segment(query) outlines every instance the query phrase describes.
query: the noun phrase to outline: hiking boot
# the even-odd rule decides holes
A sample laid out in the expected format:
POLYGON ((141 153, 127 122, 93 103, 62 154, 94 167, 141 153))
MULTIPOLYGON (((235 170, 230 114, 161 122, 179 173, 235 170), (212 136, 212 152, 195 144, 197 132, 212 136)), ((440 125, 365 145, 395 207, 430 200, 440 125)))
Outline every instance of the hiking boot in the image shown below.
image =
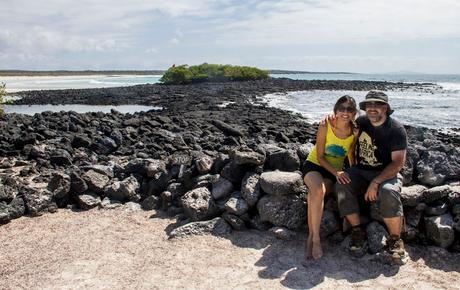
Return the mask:
POLYGON ((351 239, 349 247, 351 251, 357 251, 362 250, 366 242, 366 234, 364 230, 359 226, 356 226, 352 228, 351 233, 351 239))
POLYGON ((387 241, 387 243, 385 249, 386 254, 390 257, 393 262, 400 264, 404 264, 408 261, 409 257, 407 252, 406 252, 403 240, 397 235, 390 235, 390 236, 387 241))

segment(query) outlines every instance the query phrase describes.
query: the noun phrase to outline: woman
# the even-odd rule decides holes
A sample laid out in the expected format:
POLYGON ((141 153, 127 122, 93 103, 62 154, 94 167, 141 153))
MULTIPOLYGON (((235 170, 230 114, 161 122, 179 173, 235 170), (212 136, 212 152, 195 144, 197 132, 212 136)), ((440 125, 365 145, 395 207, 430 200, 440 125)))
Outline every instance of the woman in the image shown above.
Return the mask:
POLYGON ((319 126, 317 134, 316 144, 308 156, 304 169, 304 181, 309 190, 307 199, 308 205, 308 222, 309 234, 306 247, 307 258, 312 257, 317 261, 323 255, 320 238, 320 225, 323 212, 324 201, 324 197, 327 193, 332 191, 334 182, 345 183, 351 182, 348 176, 343 170, 344 160, 348 156, 351 164, 353 159, 354 147, 357 133, 354 123, 357 111, 356 102, 352 97, 346 95, 339 98, 334 106, 334 118, 328 118, 334 120, 332 125, 329 121, 323 121, 319 126))

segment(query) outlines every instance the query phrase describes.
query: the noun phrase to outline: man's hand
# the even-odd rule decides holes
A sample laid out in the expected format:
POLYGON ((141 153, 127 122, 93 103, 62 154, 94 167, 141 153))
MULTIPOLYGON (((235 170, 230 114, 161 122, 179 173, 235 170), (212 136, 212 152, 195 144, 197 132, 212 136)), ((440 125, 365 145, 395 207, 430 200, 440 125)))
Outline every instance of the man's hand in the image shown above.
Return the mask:
POLYGON ((346 172, 342 171, 338 171, 336 175, 337 182, 340 184, 347 184, 351 182, 351 180, 349 176, 346 172))
POLYGON ((329 122, 330 124, 334 124, 335 118, 336 118, 334 114, 329 114, 325 116, 320 123, 323 124, 327 124, 329 122))
POLYGON ((377 183, 373 182, 371 182, 371 183, 368 187, 367 191, 364 198, 365 198, 366 201, 372 202, 377 200, 378 193, 378 189, 379 185, 377 183))

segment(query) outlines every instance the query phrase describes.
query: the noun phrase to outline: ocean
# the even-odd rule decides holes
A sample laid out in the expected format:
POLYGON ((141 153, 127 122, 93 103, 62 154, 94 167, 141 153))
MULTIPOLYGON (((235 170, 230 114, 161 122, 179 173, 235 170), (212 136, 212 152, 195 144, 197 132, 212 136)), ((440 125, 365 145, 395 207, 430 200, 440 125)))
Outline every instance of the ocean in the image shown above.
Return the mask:
POLYGON ((82 75, 80 76, 16 76, 0 77, 0 83, 6 83, 6 92, 15 92, 29 90, 69 89, 98 88, 110 87, 129 86, 140 84, 153 83, 157 83, 161 77, 161 75, 82 75))
MULTIPOLYGON (((428 90, 388 91, 390 103, 395 112, 393 116, 406 124, 450 131, 451 128, 459 128, 460 112, 460 75, 422 74, 369 74, 347 73, 312 73, 310 74, 273 74, 272 77, 284 77, 302 80, 355 80, 384 81, 414 83, 431 83, 435 86, 427 86, 428 90)), ((95 88, 127 86, 150 83, 157 83, 161 77, 160 75, 118 75, 114 76, 88 75, 89 76, 29 77, 0 77, 0 83, 5 83, 7 92, 14 92, 26 90, 59 89, 95 88)), ((332 108, 336 100, 341 96, 347 94, 352 96, 359 102, 364 99, 366 91, 347 91, 318 90, 314 91, 301 91, 266 95, 263 98, 269 105, 299 113, 305 117, 311 122, 319 121, 327 114, 332 112, 332 108)), ((28 113, 27 108, 15 106, 5 106, 6 112, 28 113)), ((66 109, 55 105, 54 110, 66 109)), ((34 108, 33 114, 40 109, 34 108)), ((136 111, 143 109, 136 107, 136 111)), ((82 108, 82 112, 88 110, 82 108)))
MULTIPOLYGON (((459 128, 460 112, 460 75, 408 74, 284 74, 276 77, 287 77, 292 79, 311 80, 350 80, 383 81, 411 83, 430 83, 435 85, 426 85, 423 90, 415 89, 400 91, 388 91, 389 101, 394 112, 392 116, 405 124, 443 130, 450 132, 452 128, 459 128)), ((292 111, 301 114, 311 122, 316 122, 322 119, 327 114, 332 113, 333 106, 339 97, 347 94, 355 98, 358 103, 364 99, 367 91, 348 91, 317 90, 313 91, 302 91, 267 95, 263 98, 272 106, 292 111)), ((359 114, 365 114, 362 110, 359 114)))

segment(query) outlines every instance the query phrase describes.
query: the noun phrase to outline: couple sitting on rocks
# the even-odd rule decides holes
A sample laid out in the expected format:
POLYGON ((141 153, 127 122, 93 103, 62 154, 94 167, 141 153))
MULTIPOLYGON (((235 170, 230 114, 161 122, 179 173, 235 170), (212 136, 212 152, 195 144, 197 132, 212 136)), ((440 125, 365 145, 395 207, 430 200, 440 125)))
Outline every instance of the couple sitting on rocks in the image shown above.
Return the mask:
POLYGON ((366 233, 360 218, 360 206, 367 203, 375 203, 390 235, 385 248, 385 254, 396 262, 406 262, 408 255, 404 248, 404 244, 400 236, 402 227, 403 209, 400 197, 402 182, 402 178, 399 172, 404 165, 407 145, 407 138, 405 129, 400 123, 390 117, 392 111, 388 102, 388 96, 382 92, 376 91, 370 91, 359 105, 361 109, 366 112, 366 116, 359 116, 356 120, 357 110, 355 99, 347 95, 340 97, 334 107, 334 115, 321 122, 317 134, 316 144, 307 159, 304 169, 304 181, 309 190, 308 197, 308 222, 309 234, 306 246, 306 254, 308 258, 318 259, 323 255, 320 238, 320 225, 323 212, 324 200, 325 195, 333 191, 335 187, 340 215, 345 218, 351 226, 351 235, 349 250, 353 253, 363 252, 367 243, 366 233), (344 162, 347 156, 350 167, 344 170, 344 162))

